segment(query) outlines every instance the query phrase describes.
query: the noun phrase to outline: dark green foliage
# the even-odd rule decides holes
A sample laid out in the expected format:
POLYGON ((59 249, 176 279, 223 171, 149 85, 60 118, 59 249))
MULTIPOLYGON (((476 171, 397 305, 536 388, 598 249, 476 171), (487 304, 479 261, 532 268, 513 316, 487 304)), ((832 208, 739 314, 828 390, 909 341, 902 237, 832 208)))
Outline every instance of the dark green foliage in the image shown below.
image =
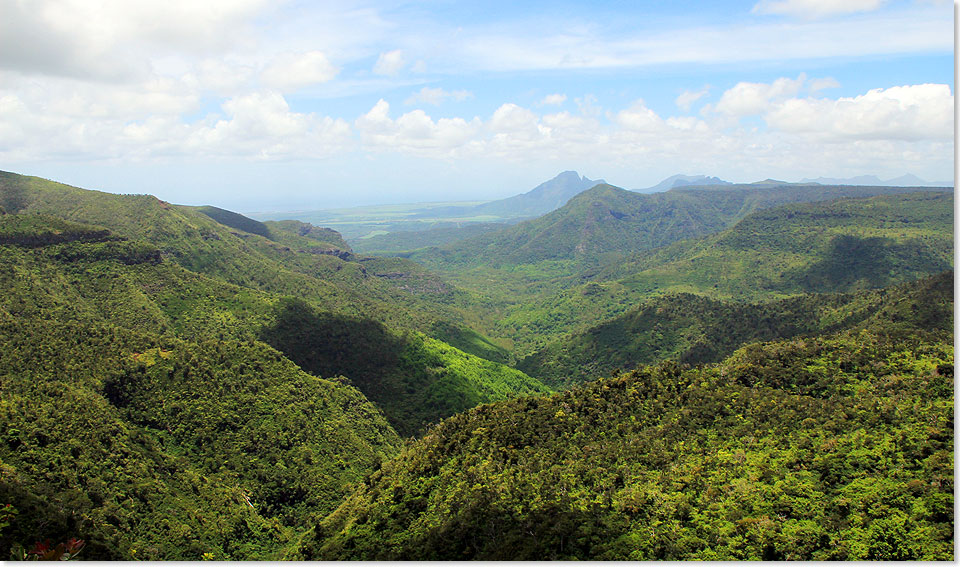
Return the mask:
POLYGON ((892 288, 849 294, 811 294, 765 303, 739 303, 717 300, 691 294, 673 294, 649 300, 629 312, 586 330, 558 339, 518 363, 518 368, 555 386, 571 385, 607 375, 614 369, 632 368, 641 363, 647 364, 670 358, 691 364, 717 362, 748 342, 785 339, 800 335, 811 336, 861 326, 891 328, 896 327, 908 332, 920 330, 949 330, 953 328, 953 271, 892 288))
POLYGON ((952 347, 949 343, 859 332, 835 337, 752 345, 717 366, 694 369, 669 362, 594 382, 548 398, 530 398, 482 406, 444 421, 369 478, 339 509, 317 525, 292 556, 329 559, 504 560, 595 559, 618 560, 953 560, 953 454, 952 347))
POLYGON ((0 553, 9 555, 12 543, 30 544, 45 537, 58 542, 77 536, 88 541, 84 559, 199 559, 207 552, 214 558, 268 558, 295 534, 288 526, 298 526, 312 514, 333 508, 348 486, 397 450, 399 439, 376 408, 353 388, 307 375, 273 349, 257 342, 213 341, 194 343, 142 334, 115 327, 23 320, 0 323, 0 339, 5 347, 0 361, 0 420, 5 425, 0 447, 0 500, 20 510, 10 529, 2 534, 0 553))
POLYGON ((327 313, 318 313, 303 301, 290 299, 279 303, 275 324, 263 330, 261 339, 282 351, 303 368, 318 375, 343 375, 370 399, 381 407, 393 426, 403 435, 419 433, 426 425, 482 403, 521 395, 549 392, 549 388, 520 372, 500 364, 470 355, 418 333, 397 333, 370 319, 346 318, 327 313))
POLYGON ((198 211, 208 216, 223 225, 252 234, 256 234, 272 240, 274 239, 268 227, 263 223, 231 211, 212 206, 202 206, 197 208, 198 211))

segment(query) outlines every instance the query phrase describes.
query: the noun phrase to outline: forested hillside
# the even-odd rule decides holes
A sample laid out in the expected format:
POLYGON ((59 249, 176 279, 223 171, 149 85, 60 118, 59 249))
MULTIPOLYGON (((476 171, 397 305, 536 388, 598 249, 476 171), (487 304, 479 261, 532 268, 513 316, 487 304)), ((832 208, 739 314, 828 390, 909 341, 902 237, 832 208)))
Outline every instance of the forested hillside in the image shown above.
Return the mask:
POLYGON ((713 235, 678 242, 637 256, 635 260, 618 263, 590 277, 593 281, 555 293, 543 293, 508 308, 492 332, 512 339, 518 356, 526 356, 564 333, 583 331, 627 311, 646 299, 668 293, 693 293, 714 298, 754 301, 776 299, 808 293, 846 293, 895 285, 951 269, 953 264, 953 193, 921 192, 859 199, 839 199, 825 202, 786 205, 753 213, 730 228, 713 235))
POLYGON ((292 552, 292 556, 315 559, 446 560, 560 559, 643 560, 949 560, 953 558, 953 348, 947 334, 910 336, 863 331, 826 337, 750 345, 714 367, 691 368, 668 362, 593 382, 549 398, 532 398, 482 406, 443 422, 372 476, 292 552))
POLYGON ((837 188, 724 186, 639 196, 607 185, 591 188, 549 215, 448 246, 417 251, 411 258, 365 256, 352 250, 337 231, 293 220, 260 222, 223 208, 175 206, 147 195, 112 195, 0 172, 0 499, 0 559, 40 558, 44 540, 96 560, 457 559, 810 559, 953 559, 953 193, 890 188, 837 188))
POLYGON ((602 183, 576 196, 561 208, 545 215, 516 225, 444 246, 411 252, 408 256, 449 277, 460 285, 501 297, 505 291, 487 283, 492 278, 508 287, 507 295, 520 293, 526 298, 545 289, 561 289, 596 276, 598 271, 618 270, 623 262, 638 254, 682 240, 708 235, 730 227, 753 212, 790 203, 805 203, 842 198, 859 198, 916 192, 917 188, 798 185, 758 186, 741 185, 677 189, 653 194, 639 194, 602 183))
POLYGON ((672 294, 647 300, 631 311, 583 331, 559 338, 535 353, 519 361, 516 367, 555 386, 575 384, 608 375, 612 371, 672 358, 691 364, 717 362, 745 343, 816 335, 877 324, 896 325, 907 329, 952 331, 953 327, 953 271, 894 287, 849 294, 807 294, 787 299, 760 303, 743 303, 713 299, 688 293, 672 294))
POLYGON ((210 207, 201 208, 172 205, 149 195, 117 195, 85 190, 33 177, 0 172, 0 205, 9 213, 41 213, 75 222, 105 227, 120 237, 156 246, 163 258, 186 269, 250 289, 302 297, 325 310, 352 316, 372 317, 392 327, 414 329, 427 333, 452 328, 451 340, 470 337, 453 345, 499 361, 506 355, 496 344, 477 334, 472 296, 438 280, 411 261, 355 257, 337 233, 294 222, 260 223, 232 212, 210 207))
POLYGON ((417 332, 393 330, 372 318, 323 311, 302 299, 254 291, 196 274, 163 260, 162 254, 151 245, 123 239, 106 230, 36 214, 0 215, 0 282, 9 292, 0 297, 0 317, 54 321, 92 321, 194 340, 210 339, 262 340, 278 349, 307 370, 319 376, 348 376, 365 395, 380 405, 393 425, 405 435, 414 433, 427 424, 480 403, 517 395, 550 391, 542 383, 510 368, 466 353, 417 332))
POLYGON ((0 501, 16 509, 11 527, 0 532, 3 555, 47 538, 59 543, 75 536, 88 542, 83 556, 92 559, 201 559, 266 559, 276 554, 310 516, 336 506, 348 486, 395 453, 401 442, 380 411, 352 387, 308 375, 263 343, 229 340, 191 342, 113 327, 77 322, 57 322, 18 315, 0 323, 3 355, 0 359, 0 418, 5 426, 0 450, 0 501))

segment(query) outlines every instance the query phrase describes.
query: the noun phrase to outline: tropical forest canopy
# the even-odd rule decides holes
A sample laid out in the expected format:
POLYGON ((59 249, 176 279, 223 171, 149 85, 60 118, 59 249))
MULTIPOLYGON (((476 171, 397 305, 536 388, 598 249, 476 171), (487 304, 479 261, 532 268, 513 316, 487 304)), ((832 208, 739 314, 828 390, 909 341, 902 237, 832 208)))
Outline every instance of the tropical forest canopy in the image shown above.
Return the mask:
POLYGON ((507 222, 428 226, 348 242, 337 231, 298 220, 259 221, 222 208, 177 206, 148 195, 112 195, 5 172, 0 175, 0 560, 66 556, 106 560, 263 560, 286 559, 953 560, 953 190, 947 189, 813 185, 724 185, 639 194, 569 174, 502 203, 431 209, 433 215, 517 215, 507 222))

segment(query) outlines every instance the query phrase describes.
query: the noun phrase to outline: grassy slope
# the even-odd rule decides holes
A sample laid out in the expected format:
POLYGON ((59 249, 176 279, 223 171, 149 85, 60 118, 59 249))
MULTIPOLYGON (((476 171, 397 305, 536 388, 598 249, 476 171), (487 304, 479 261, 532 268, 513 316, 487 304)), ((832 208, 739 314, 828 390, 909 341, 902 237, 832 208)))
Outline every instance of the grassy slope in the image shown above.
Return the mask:
POLYGON ((691 364, 717 362, 744 344, 757 341, 766 341, 835 332, 884 320, 921 328, 949 330, 953 328, 953 271, 895 287, 849 294, 811 294, 765 303, 740 303, 717 300, 686 293, 653 298, 624 314, 586 330, 562 337, 519 362, 518 368, 555 386, 575 384, 608 374, 612 371, 672 358, 691 364))
POLYGON ((303 539, 289 556, 330 559, 500 560, 595 559, 618 560, 851 560, 953 559, 953 337, 935 333, 915 336, 866 332, 748 346, 716 366, 688 370, 669 362, 591 383, 553 396, 485 405, 445 421, 360 485, 358 491, 303 539))

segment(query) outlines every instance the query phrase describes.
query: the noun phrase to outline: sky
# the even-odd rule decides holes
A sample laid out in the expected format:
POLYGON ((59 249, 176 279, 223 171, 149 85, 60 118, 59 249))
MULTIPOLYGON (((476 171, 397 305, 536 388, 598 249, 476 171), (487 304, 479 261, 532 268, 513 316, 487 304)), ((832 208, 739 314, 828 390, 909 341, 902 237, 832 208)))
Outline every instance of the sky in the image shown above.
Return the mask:
POLYGON ((0 0, 0 169, 115 193, 149 193, 178 204, 211 204, 242 212, 321 209, 371 204, 496 199, 523 192, 567 169, 629 189, 646 188, 673 174, 710 175, 734 182, 871 175, 887 179, 910 173, 930 181, 952 181, 954 174, 954 3, 934 0, 784 0, 633 2, 540 2, 228 0, 0 0))

